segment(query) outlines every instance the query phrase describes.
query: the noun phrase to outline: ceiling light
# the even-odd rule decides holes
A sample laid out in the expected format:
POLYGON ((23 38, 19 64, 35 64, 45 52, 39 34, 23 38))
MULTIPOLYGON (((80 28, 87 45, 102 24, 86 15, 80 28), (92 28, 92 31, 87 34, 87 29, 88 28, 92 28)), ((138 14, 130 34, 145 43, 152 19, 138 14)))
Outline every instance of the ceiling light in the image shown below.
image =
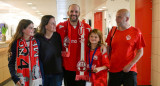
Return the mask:
POLYGON ((12 7, 11 8, 13 7, 9 4, 4 3, 0 1, 1 7, 6 7, 4 8, 8 7, 12 7))
POLYGON ((102 9, 97 9, 100 10, 104 10, 102 9))
POLYGON ((107 7, 103 7, 101 8, 105 8, 107 7))
POLYGON ((27 3, 28 5, 32 5, 32 3, 27 3))
POLYGON ((32 7, 32 9, 38 9, 36 7, 32 7))
POLYGON ((41 11, 34 11, 38 13, 41 11))
POLYGON ((43 13, 39 13, 37 14, 41 14, 43 13))

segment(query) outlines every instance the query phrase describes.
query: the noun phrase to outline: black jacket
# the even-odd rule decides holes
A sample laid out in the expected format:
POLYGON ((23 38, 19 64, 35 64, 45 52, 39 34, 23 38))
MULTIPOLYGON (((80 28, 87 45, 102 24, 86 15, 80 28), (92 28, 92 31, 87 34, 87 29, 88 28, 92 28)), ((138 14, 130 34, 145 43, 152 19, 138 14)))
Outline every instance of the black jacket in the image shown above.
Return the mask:
POLYGON ((45 75, 52 74, 62 73, 63 72, 62 67, 62 59, 61 54, 62 46, 61 39, 60 35, 56 32, 54 32, 52 36, 49 40, 47 39, 43 36, 39 34, 36 34, 35 37, 36 38, 39 40, 41 45, 40 46, 40 58, 42 62, 43 66, 44 72, 45 75))

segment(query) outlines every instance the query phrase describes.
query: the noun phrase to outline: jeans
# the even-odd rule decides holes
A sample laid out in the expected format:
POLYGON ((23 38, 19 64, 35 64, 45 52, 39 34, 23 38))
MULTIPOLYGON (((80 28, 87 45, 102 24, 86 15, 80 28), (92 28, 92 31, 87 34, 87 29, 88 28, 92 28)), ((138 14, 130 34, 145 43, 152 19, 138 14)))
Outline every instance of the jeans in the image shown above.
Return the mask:
POLYGON ((132 71, 127 72, 127 73, 122 71, 121 72, 113 73, 110 72, 109 75, 108 86, 121 86, 122 83, 123 85, 124 86, 137 86, 137 73, 132 71))
POLYGON ((61 86, 62 84, 63 74, 61 73, 62 74, 57 74, 45 75, 44 82, 44 86, 61 86))

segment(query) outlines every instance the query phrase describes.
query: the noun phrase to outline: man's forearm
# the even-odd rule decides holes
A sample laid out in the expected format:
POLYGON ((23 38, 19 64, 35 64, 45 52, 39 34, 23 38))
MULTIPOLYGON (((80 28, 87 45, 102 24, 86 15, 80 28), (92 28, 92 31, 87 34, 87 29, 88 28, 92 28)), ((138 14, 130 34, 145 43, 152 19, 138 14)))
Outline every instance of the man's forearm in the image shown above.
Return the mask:
POLYGON ((131 66, 132 66, 139 61, 139 60, 143 55, 143 48, 142 48, 138 50, 135 57, 129 64, 131 66))

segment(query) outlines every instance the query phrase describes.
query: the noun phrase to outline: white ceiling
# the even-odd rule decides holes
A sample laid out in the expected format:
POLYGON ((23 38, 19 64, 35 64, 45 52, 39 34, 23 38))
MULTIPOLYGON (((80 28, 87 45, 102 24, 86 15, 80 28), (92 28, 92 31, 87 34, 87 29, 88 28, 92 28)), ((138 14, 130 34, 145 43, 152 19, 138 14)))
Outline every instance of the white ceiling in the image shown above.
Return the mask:
MULTIPOLYGON (((97 9, 104 7, 106 7, 107 8, 103 8, 108 12, 106 13, 110 13, 110 15, 114 14, 117 10, 117 9, 124 8, 129 8, 129 0, 0 0, 0 2, 6 3, 11 5, 17 8, 19 8, 22 10, 16 10, 21 12, 23 10, 29 13, 34 16, 35 16, 39 19, 44 15, 52 15, 56 17, 56 20, 58 24, 60 21, 64 21, 64 18, 68 18, 67 13, 67 12, 69 5, 74 4, 78 4, 80 7, 80 16, 83 20, 83 16, 87 14, 92 11, 93 12, 99 11, 97 9), (33 3, 30 5, 26 3, 28 3, 33 3), (31 9, 34 8, 36 9, 31 9), (37 12, 38 11, 40 12, 37 12)), ((12 8, 14 7, 4 6, 0 3, 0 14, 2 13, 13 12, 16 11, 12 8)), ((112 20, 114 20, 113 17, 112 20)))
POLYGON ((40 17, 42 16, 40 15, 47 15, 45 14, 55 15, 56 16, 57 15, 56 0, 0 0, 1 1, 5 3, 9 4, 13 6, 21 9, 35 16, 40 17), (41 13, 43 14, 37 14, 39 13, 35 11, 39 11, 41 13), (28 3, 33 3, 30 5, 26 4, 28 3), (32 9, 32 7, 36 7, 36 9, 32 9))
MULTIPOLYGON (((49 15, 54 15, 55 17, 62 18, 62 17, 65 18, 67 17, 67 13, 68 7, 70 4, 76 4, 80 5, 81 10, 81 14, 82 16, 89 12, 89 11, 93 10, 98 6, 108 0, 0 0, 1 1, 5 3, 9 4, 13 6, 21 9, 27 12, 28 12, 33 15, 38 17, 39 19, 42 15, 51 14, 49 15), (33 3, 30 5, 26 4, 28 3, 33 3), (34 7, 36 7, 36 9, 31 9, 34 7), (39 11, 39 15, 38 12, 35 11, 39 11), (62 15, 64 16, 59 16, 62 15)), ((3 9, 0 9, 0 13, 4 11, 4 7, 3 9)), ((8 8, 6 9, 5 10, 5 12, 9 12, 8 8)), ((12 9, 11 7, 10 9, 12 9)))
POLYGON ((102 4, 106 1, 108 0, 57 0, 57 7, 58 11, 56 11, 60 14, 66 14, 67 10, 69 5, 73 4, 77 4, 81 7, 80 8, 81 12, 80 10, 82 16, 89 12, 89 11, 93 10, 98 6, 102 4))

